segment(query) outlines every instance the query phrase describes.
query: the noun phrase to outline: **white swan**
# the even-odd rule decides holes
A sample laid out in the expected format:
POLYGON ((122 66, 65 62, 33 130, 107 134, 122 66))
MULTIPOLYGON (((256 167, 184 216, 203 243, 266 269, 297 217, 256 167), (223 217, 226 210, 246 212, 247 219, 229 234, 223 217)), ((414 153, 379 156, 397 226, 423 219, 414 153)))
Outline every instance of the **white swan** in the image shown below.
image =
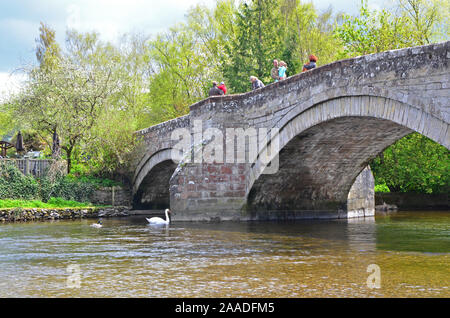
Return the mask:
POLYGON ((90 226, 96 228, 102 228, 102 221, 100 220, 99 219, 98 223, 91 224, 90 226))
POLYGON ((147 221, 151 224, 169 224, 170 222, 169 214, 171 214, 171 211, 168 209, 165 210, 165 215, 166 219, 165 220, 159 217, 146 218, 147 221))

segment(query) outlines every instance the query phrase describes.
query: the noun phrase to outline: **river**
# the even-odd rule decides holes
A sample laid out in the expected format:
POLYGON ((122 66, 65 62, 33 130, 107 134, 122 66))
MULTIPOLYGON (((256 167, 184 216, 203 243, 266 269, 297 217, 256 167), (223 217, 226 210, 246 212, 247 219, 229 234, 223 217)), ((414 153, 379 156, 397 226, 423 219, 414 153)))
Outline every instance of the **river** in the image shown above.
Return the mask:
POLYGON ((174 222, 168 228, 149 226, 143 216, 103 220, 103 228, 97 229, 89 227, 95 220, 80 220, 0 224, 0 297, 450 297, 450 211, 415 211, 395 213, 374 218, 343 220, 316 220, 289 222, 246 222, 198 223, 174 222))

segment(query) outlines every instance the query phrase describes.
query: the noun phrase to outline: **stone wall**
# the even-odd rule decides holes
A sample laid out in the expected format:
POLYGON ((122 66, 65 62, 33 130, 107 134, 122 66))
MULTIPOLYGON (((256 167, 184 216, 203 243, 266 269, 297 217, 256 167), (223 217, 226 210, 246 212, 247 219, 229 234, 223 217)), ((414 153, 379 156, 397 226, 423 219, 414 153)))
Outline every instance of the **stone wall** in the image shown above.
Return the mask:
POLYGON ((129 207, 113 207, 107 208, 87 207, 85 208, 70 208, 52 209, 30 208, 16 208, 0 209, 0 222, 30 221, 47 220, 70 219, 88 218, 111 217, 121 217, 129 215, 129 207))
POLYGON ((95 190, 91 198, 91 203, 97 205, 103 205, 124 206, 131 206, 131 192, 128 188, 124 187, 114 186, 116 187, 101 187, 95 190))

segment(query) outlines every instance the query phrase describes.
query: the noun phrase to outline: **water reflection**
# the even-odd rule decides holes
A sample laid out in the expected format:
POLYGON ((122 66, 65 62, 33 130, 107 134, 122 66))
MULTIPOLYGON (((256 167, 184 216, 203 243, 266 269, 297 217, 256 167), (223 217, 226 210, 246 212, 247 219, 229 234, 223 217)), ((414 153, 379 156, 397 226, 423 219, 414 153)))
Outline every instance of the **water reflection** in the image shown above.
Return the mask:
POLYGON ((420 297, 439 296, 449 297, 448 263, 449 259, 449 213, 429 212, 422 214, 407 213, 383 217, 346 220, 279 222, 172 223, 168 226, 151 226, 142 216, 118 219, 103 219, 103 228, 96 229, 89 227, 92 221, 84 220, 6 224, 0 225, 0 297, 262 297, 329 297, 416 296, 420 297), (366 284, 368 264, 377 264, 381 268, 383 280, 381 290, 368 289, 366 284), (76 264, 81 270, 81 289, 66 288, 67 266, 76 264))
POLYGON ((443 211, 430 213, 429 211, 416 211, 412 212, 399 212, 382 216, 377 219, 376 235, 377 241, 377 249, 382 250, 431 253, 450 253, 450 213, 443 211))

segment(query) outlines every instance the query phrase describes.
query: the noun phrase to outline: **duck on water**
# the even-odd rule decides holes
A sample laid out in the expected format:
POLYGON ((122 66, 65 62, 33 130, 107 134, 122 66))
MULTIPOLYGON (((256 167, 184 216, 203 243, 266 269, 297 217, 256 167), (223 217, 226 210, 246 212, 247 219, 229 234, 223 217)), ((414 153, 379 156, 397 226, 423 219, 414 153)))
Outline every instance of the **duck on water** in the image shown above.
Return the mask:
POLYGON ((100 220, 99 219, 98 223, 91 224, 90 226, 96 228, 102 228, 102 221, 100 220))

